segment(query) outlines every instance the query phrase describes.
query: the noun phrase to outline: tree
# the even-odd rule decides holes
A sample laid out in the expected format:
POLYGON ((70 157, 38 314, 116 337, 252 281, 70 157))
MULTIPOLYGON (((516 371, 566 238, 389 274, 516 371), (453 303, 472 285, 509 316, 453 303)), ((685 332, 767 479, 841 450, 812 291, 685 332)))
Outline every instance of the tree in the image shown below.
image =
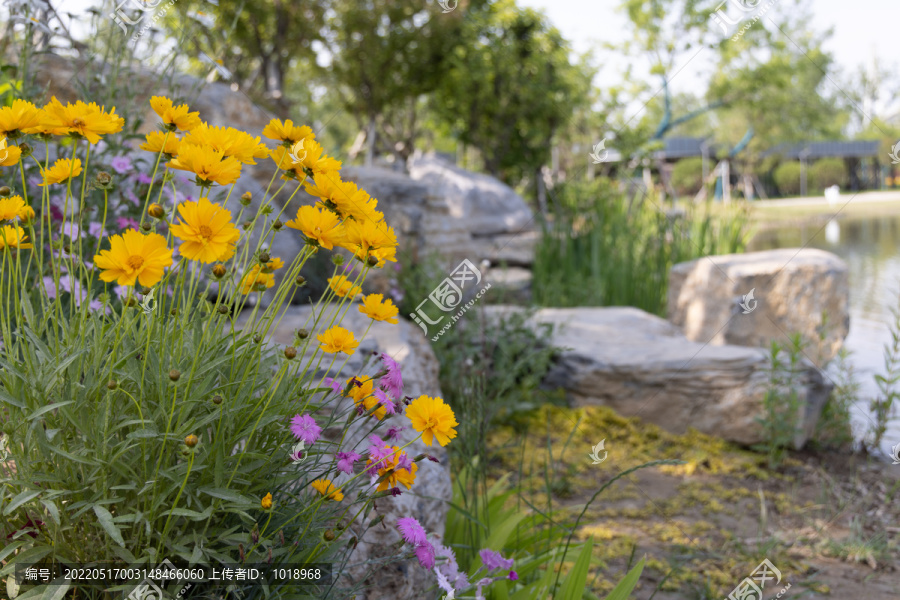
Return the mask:
POLYGON ((568 43, 540 12, 517 7, 514 0, 500 0, 488 8, 467 18, 462 29, 463 43, 457 45, 452 58, 452 67, 434 96, 434 107, 463 143, 477 147, 481 152, 486 170, 506 182, 517 182, 526 174, 531 174, 548 162, 554 133, 567 121, 576 106, 587 98, 590 80, 583 70, 570 64, 568 43))

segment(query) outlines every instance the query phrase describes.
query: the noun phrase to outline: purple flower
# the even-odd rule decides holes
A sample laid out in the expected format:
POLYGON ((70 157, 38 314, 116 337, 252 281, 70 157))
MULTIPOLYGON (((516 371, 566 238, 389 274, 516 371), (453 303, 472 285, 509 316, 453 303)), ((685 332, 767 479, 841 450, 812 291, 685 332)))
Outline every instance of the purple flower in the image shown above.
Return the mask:
POLYGON ((120 229, 136 229, 140 226, 139 222, 130 217, 120 216, 117 219, 117 223, 120 229))
POLYGON ((518 580, 518 576, 516 572, 517 571, 511 570, 508 576, 509 579, 513 581, 514 581, 518 580))
POLYGON ((360 460, 361 456, 353 451, 348 452, 338 452, 337 457, 338 461, 336 469, 347 474, 352 474, 355 461, 360 460))
POLYGON ((445 576, 450 584, 456 589, 462 590, 469 587, 468 579, 465 573, 460 573, 457 561, 455 557, 455 553, 448 547, 438 543, 434 543, 435 553, 438 558, 446 558, 447 560, 436 567, 436 573, 439 572, 445 576))
POLYGON ((143 184, 151 184, 153 180, 150 176, 143 173, 138 173, 137 178, 138 183, 143 184))
POLYGON ((480 551, 479 554, 487 570, 491 570, 497 568, 506 570, 507 569, 511 569, 514 563, 514 559, 504 559, 499 552, 498 552, 485 548, 480 551))
POLYGON ((391 399, 388 398, 384 391, 378 389, 373 390, 373 395, 385 409, 386 415, 393 415, 396 411, 396 407, 391 399))
POLYGON ((130 160, 126 157, 122 156, 118 156, 113 158, 110 162, 111 168, 120 174, 124 174, 128 172, 132 169, 132 164, 130 160))
POLYGON ((390 393, 394 398, 398 398, 402 397, 402 392, 403 384, 401 370, 398 363, 385 353, 381 355, 382 363, 387 372, 380 380, 379 384, 382 389, 390 393))
POLYGON ((77 224, 67 221, 63 225, 61 233, 69 237, 74 240, 81 236, 81 232, 80 228, 77 224))
POLYGON ((487 577, 482 579, 477 583, 476 590, 476 600, 486 600, 484 595, 482 593, 482 587, 489 585, 493 582, 492 578, 487 577))
POLYGON ((427 535, 424 529, 418 521, 412 517, 404 517, 397 520, 397 527, 403 537, 405 542, 416 546, 428 543, 427 540, 427 535))
POLYGON ((369 449, 369 457, 372 463, 367 470, 369 475, 377 475, 378 471, 381 467, 384 460, 392 456, 394 450, 388 446, 382 445, 381 447, 373 445, 369 449))
POLYGON ((127 296, 130 287, 126 286, 117 285, 113 287, 114 293, 121 299, 125 299, 127 296))
POLYGON ((434 568, 435 560, 434 550, 430 543, 426 542, 423 544, 416 546, 415 550, 415 554, 420 563, 425 569, 430 569, 434 568))
POLYGON ((305 444, 310 445, 314 444, 320 436, 322 430, 310 415, 298 415, 294 416, 291 422, 291 431, 297 439, 304 441, 305 444))
POLYGON ((390 489, 390 490, 392 497, 399 497, 402 493, 401 489, 398 487, 394 487, 390 489))
POLYGON ((438 567, 434 570, 437 581, 438 587, 448 594, 455 593, 455 589, 451 584, 448 578, 441 572, 440 567, 438 567))
POLYGON ((127 199, 137 206, 141 205, 141 201, 138 196, 134 194, 134 193, 130 188, 126 188, 124 193, 127 199))
POLYGON ((98 222, 90 222, 88 226, 88 231, 89 235, 95 238, 99 237, 103 227, 102 223, 98 222))
POLYGON ((386 436, 387 440, 393 441, 399 438, 401 433, 405 428, 401 426, 391 426, 387 431, 386 436))
POLYGON ((335 379, 330 377, 326 377, 323 381, 324 384, 332 389, 336 393, 341 393, 343 389, 342 385, 339 381, 335 379))
POLYGON ((401 450, 396 469, 405 469, 411 472, 412 470, 412 462, 409 456, 406 452, 402 451, 401 450))
POLYGON ((368 437, 369 443, 374 446, 382 447, 387 445, 386 442, 379 437, 375 434, 370 434, 368 437))

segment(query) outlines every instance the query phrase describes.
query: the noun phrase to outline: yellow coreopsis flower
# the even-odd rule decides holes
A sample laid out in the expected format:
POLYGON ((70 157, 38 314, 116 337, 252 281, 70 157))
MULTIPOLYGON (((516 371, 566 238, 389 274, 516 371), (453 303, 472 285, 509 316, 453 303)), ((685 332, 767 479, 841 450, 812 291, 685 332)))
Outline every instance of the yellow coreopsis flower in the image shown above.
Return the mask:
POLYGON ((363 304, 359 306, 359 311, 374 320, 387 322, 393 324, 398 324, 398 319, 399 309, 393 304, 392 300, 388 299, 383 301, 383 294, 369 294, 363 299, 363 304))
POLYGON ((263 271, 258 264, 252 266, 245 274, 241 282, 241 290, 242 294, 248 294, 252 291, 261 291, 274 286, 274 275, 263 271))
POLYGON ((273 502, 273 498, 271 493, 267 493, 261 500, 261 506, 264 510, 268 510, 272 508, 273 502))
POLYGON ((304 178, 304 168, 310 169, 313 173, 331 173, 337 171, 341 168, 341 162, 329 156, 323 156, 324 148, 310 136, 302 140, 303 152, 294 155, 301 159, 299 163, 295 163, 291 156, 293 148, 287 148, 280 146, 270 152, 270 156, 279 168, 286 171, 292 171, 297 178, 304 178))
POLYGON ((184 104, 174 106, 172 100, 166 97, 159 96, 155 96, 150 99, 150 105, 154 111, 170 129, 179 129, 183 131, 189 131, 200 125, 199 111, 195 112, 190 112, 188 105, 184 104))
POLYGON ((213 203, 206 198, 201 198, 197 201, 182 202, 178 207, 178 211, 181 216, 181 222, 171 225, 171 231, 175 237, 181 239, 180 253, 188 259, 206 263, 228 260, 234 254, 235 244, 240 236, 240 231, 231 222, 231 211, 213 203))
POLYGON ((3 226, 0 230, 0 251, 9 248, 27 249, 34 248, 32 244, 28 242, 28 238, 22 228, 17 226, 3 226))
POLYGON ((223 156, 233 158, 242 163, 256 165, 254 158, 265 158, 268 154, 268 148, 260 142, 260 137, 254 138, 245 132, 229 127, 218 127, 210 126, 206 123, 202 123, 184 136, 183 143, 196 145, 211 148, 222 153, 223 156))
POLYGON ((21 133, 27 133, 28 130, 39 125, 41 121, 41 113, 40 109, 30 102, 18 99, 13 101, 12 106, 0 108, 0 137, 8 137, 11 139, 17 139, 21 133))
POLYGON ((3 221, 15 219, 26 206, 22 196, 16 195, 8 198, 0 198, 0 221, 3 221))
POLYGON ((334 326, 316 337, 321 343, 320 349, 326 353, 334 353, 343 352, 351 356, 360 343, 356 340, 352 332, 340 326, 334 326))
MULTIPOLYGON (((380 461, 378 471, 379 478, 385 477, 380 483, 376 491, 383 491, 394 487, 398 487, 398 483, 403 485, 410 489, 415 480, 418 466, 415 462, 412 462, 409 470, 404 468, 398 468, 402 453, 402 449, 396 446, 391 446, 394 452, 380 461)), ((371 466, 374 462, 371 458, 367 461, 367 466, 371 466)))
POLYGON ((79 176, 82 172, 82 167, 80 159, 75 158, 74 160, 64 158, 58 160, 48 169, 42 172, 44 179, 40 186, 45 186, 53 184, 62 183, 72 178, 79 176))
POLYGON ((53 133, 60 135, 67 134, 85 138, 92 144, 99 143, 101 135, 116 133, 122 130, 124 123, 124 119, 115 114, 115 106, 107 113, 105 107, 101 107, 94 103, 87 104, 81 101, 71 104, 64 105, 53 96, 50 103, 43 108, 50 121, 44 125, 54 129, 53 133))
POLYGON ((240 177, 242 164, 235 158, 224 156, 223 152, 207 146, 200 146, 183 141, 180 145, 177 157, 167 163, 170 168, 188 171, 196 174, 198 179, 208 182, 215 182, 221 185, 229 185, 233 183, 240 177))
POLYGON ((6 138, 0 138, 0 166, 13 166, 19 162, 21 155, 21 150, 15 146, 8 146, 6 138))
MULTIPOLYGON (((343 246, 354 253, 359 259, 365 261, 374 250, 395 249, 398 243, 393 228, 389 227, 383 222, 375 222, 371 220, 360 221, 352 220, 345 223, 346 238, 343 246)), ((383 253, 376 257, 382 260, 396 261, 392 253, 383 253)))
POLYGON ((26 204, 23 208, 18 211, 17 216, 21 222, 25 222, 26 223, 32 220, 35 216, 35 212, 33 208, 27 205, 26 204))
POLYGON ((282 142, 286 141, 293 144, 307 137, 315 138, 315 135, 310 127, 306 126, 295 126, 291 120, 286 120, 282 123, 281 119, 272 119, 265 127, 262 131, 262 135, 266 138, 282 142))
POLYGON ((284 263, 282 259, 278 257, 271 257, 261 268, 261 273, 273 273, 274 271, 283 267, 284 263))
POLYGON ((328 500, 339 501, 343 500, 344 496, 341 490, 334 485, 331 480, 325 479, 319 479, 312 482, 312 487, 328 500))
POLYGON ((423 394, 409 404, 406 410, 406 414, 415 430, 422 433, 422 441, 430 447, 434 438, 441 446, 445 446, 453 438, 457 435, 454 428, 458 423, 450 406, 446 404, 442 398, 433 398, 423 394))
POLYGON ((381 214, 376 210, 377 200, 371 197, 366 191, 359 188, 355 183, 342 181, 337 172, 314 173, 313 182, 306 181, 306 191, 310 194, 320 198, 325 206, 336 211, 344 218, 350 217, 361 221, 381 214))
POLYGON ((146 141, 139 146, 140 149, 154 153, 160 153, 161 151, 171 157, 177 157, 181 141, 174 133, 168 132, 154 131, 146 134, 146 141))
POLYGON ((335 293, 338 297, 344 297, 349 295, 351 298, 357 295, 361 291, 361 287, 352 283, 346 276, 340 275, 328 279, 329 286, 335 293))
POLYGON ((303 206, 298 209, 296 218, 286 223, 288 227, 299 230, 310 240, 327 249, 332 249, 335 244, 342 244, 346 232, 337 215, 329 211, 325 211, 313 206, 303 206))
POLYGON ((127 230, 121 235, 114 235, 109 238, 111 248, 94 255, 94 265, 101 270, 100 279, 106 282, 116 281, 119 285, 132 286, 137 282, 146 287, 152 287, 161 280, 165 269, 173 263, 172 257, 173 251, 167 247, 166 238, 156 233, 143 234, 136 230, 127 230))
POLYGON ((374 378, 367 376, 356 376, 348 379, 349 390, 346 395, 354 400, 356 406, 362 405, 367 412, 378 406, 373 414, 379 421, 384 419, 387 413, 386 407, 373 395, 374 391, 374 378))

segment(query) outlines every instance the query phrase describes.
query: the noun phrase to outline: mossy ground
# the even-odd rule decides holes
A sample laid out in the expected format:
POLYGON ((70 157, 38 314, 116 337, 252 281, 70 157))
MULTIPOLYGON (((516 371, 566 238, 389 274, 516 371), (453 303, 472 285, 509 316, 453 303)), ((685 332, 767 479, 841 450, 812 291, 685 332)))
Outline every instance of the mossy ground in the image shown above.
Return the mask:
POLYGON ((564 511, 564 520, 573 521, 594 492, 619 473, 648 462, 664 459, 681 460, 684 464, 647 467, 616 481, 588 507, 576 535, 580 540, 594 535, 597 565, 590 579, 592 591, 602 596, 625 574, 628 564, 646 555, 649 560, 633 597, 642 600, 700 600, 724 598, 767 557, 783 573, 781 585, 765 587, 769 599, 790 582, 790 598, 857 597, 873 600, 900 599, 900 467, 849 453, 794 453, 776 470, 767 469, 766 457, 696 431, 677 436, 635 419, 624 418, 604 407, 574 409, 546 406, 515 423, 492 432, 488 441, 495 453, 491 469, 497 476, 514 471, 519 485, 535 506, 564 511), (605 439, 606 460, 595 465, 588 455, 592 446, 605 439))

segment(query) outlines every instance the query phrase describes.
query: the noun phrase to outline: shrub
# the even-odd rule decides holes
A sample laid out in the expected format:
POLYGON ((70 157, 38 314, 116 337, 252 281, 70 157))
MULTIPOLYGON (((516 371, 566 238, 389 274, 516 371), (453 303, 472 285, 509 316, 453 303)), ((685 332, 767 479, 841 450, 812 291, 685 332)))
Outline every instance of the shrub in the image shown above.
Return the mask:
POLYGON ((834 185, 838 186, 842 189, 846 187, 848 178, 848 171, 845 163, 842 159, 836 158, 824 158, 817 161, 810 166, 809 175, 810 189, 823 190, 834 185))
POLYGON ((671 184, 675 191, 680 196, 688 196, 692 197, 697 194, 703 185, 703 158, 688 158, 678 161, 674 166, 671 176, 671 184))
MULTIPOLYGON (((8 541, 0 553, 8 597, 100 597, 102 589, 69 584, 52 592, 10 576, 18 566, 101 563, 153 567, 166 560, 182 565, 337 563, 337 577, 362 534, 375 499, 410 489, 421 459, 376 437, 352 443, 398 419, 403 407, 397 364, 382 356, 383 368, 365 368, 347 382, 327 379, 339 355, 349 359, 359 341, 339 323, 370 270, 395 260, 396 239, 367 193, 354 191, 357 204, 326 182, 338 180, 337 161, 325 155, 310 130, 272 121, 263 132, 280 143, 273 151, 246 133, 230 128, 210 129, 188 108, 157 97, 151 104, 162 120, 161 131, 148 134, 153 170, 145 178, 139 225, 109 223, 111 176, 95 172, 89 154, 96 143, 121 131, 125 119, 92 105, 52 103, 42 110, 22 100, 1 121, 33 118, 36 124, 14 127, 0 174, 0 215, 7 223, 0 228, 0 462, 0 538, 8 541), (271 183, 246 228, 238 229, 230 211, 208 199, 214 183, 230 187, 240 176, 243 163, 270 156, 292 193, 314 177, 323 200, 276 229, 271 183), (352 267, 335 255, 327 292, 318 300, 315 319, 285 348, 263 342, 281 318, 309 260, 333 246, 357 258, 352 267), (171 168, 193 174, 199 200, 166 201, 155 188, 170 180, 171 168), (305 248, 290 262, 270 254, 277 236, 301 235, 305 248), (50 153, 22 152, 22 141, 49 148, 67 140, 66 158, 51 162, 50 153), (46 186, 26 186, 24 160, 40 164, 46 186), (93 241, 80 235, 89 214, 97 215, 99 230, 93 241), (242 327, 237 318, 252 296, 257 300, 242 327), (259 300, 272 287, 275 297, 264 309, 259 300), (179 148, 163 153, 181 135, 179 148), (275 286, 276 270, 287 275, 275 286)), ((442 400, 420 396, 406 408, 415 431, 436 433, 442 446, 455 434, 453 412, 442 400)), ((303 586, 271 582, 274 597, 304 592, 330 598, 353 593, 333 585, 303 586)), ((395 318, 398 308, 371 295, 358 309, 379 322, 395 318)), ((138 582, 127 578, 110 587, 126 594, 138 582)), ((130 185, 132 172, 119 185, 130 185)))
POLYGON ((796 196, 800 194, 801 190, 801 166, 799 162, 787 162, 781 164, 775 169, 774 174, 775 183, 781 196, 796 196))

